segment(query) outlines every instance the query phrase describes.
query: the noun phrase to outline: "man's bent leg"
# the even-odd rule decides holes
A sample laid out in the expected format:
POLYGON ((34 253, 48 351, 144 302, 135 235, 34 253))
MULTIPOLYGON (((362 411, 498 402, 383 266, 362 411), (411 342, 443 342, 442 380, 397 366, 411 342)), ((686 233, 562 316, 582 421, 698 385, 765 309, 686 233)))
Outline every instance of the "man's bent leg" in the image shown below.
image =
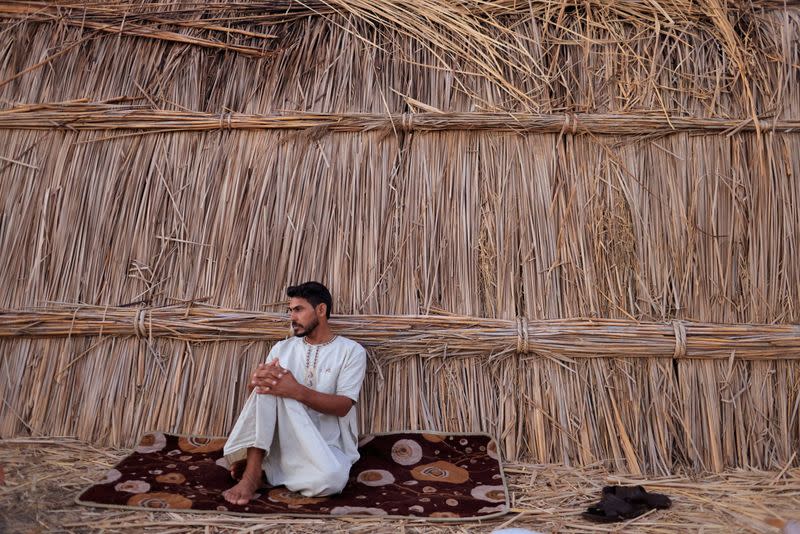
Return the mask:
POLYGON ((311 482, 310 487, 305 493, 316 496, 326 496, 338 494, 343 490, 349 478, 349 473, 351 465, 347 457, 338 449, 334 447, 330 447, 330 451, 337 460, 327 465, 327 469, 317 473, 317 479, 311 482))
POLYGON ((274 437, 277 418, 277 398, 271 395, 259 394, 253 392, 247 400, 224 446, 224 454, 229 464, 233 465, 237 461, 245 459, 248 448, 255 447, 263 450, 268 454, 274 437))
POLYGON ((235 504, 244 504, 253 498, 256 490, 261 486, 262 472, 265 454, 269 453, 274 436, 277 419, 277 401, 274 396, 259 394, 253 392, 248 399, 225 445, 224 454, 230 465, 234 465, 238 461, 246 461, 244 472, 240 482, 222 494, 228 501, 235 504))
POLYGON ((327 443, 309 416, 304 405, 295 400, 279 398, 277 404, 278 430, 273 448, 265 459, 264 469, 270 483, 276 485, 285 485, 289 490, 298 492, 305 496, 321 496, 339 493, 347 482, 351 463, 345 455, 327 443))

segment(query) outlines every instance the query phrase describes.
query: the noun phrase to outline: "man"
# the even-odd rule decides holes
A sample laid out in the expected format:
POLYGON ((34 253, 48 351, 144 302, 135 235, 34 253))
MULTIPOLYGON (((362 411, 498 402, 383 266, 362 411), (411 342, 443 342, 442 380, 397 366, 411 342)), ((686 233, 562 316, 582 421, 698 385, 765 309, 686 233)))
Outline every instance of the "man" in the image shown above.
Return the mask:
POLYGON ((366 350, 356 342, 333 334, 328 322, 332 309, 332 298, 327 288, 318 282, 308 282, 287 288, 288 308, 294 337, 274 344, 265 364, 261 364, 252 376, 253 389, 225 445, 224 453, 231 466, 245 464, 240 481, 222 495, 233 504, 247 504, 262 485, 262 475, 273 485, 282 485, 305 496, 323 496, 340 492, 347 482, 350 468, 359 457, 357 450, 357 421, 355 407, 366 370, 366 350))

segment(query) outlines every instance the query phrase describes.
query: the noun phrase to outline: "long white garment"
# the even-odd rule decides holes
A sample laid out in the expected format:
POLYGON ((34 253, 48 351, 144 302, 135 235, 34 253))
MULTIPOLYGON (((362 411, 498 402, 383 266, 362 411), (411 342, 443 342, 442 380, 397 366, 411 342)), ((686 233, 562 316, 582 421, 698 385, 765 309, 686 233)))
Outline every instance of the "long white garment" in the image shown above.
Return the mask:
MULTIPOLYGON (((265 450, 263 468, 269 482, 274 485, 283 485, 306 496, 328 495, 340 492, 347 481, 350 467, 360 458, 357 449, 357 419, 355 406, 343 417, 319 413, 297 401, 253 392, 248 399, 226 443, 224 453, 230 463, 244 459, 248 447, 255 447, 265 450)), ((302 338, 295 337, 277 343, 270 352, 267 363, 277 358, 281 366, 290 371, 299 382, 323 393, 342 395, 357 401, 366 368, 366 351, 358 343, 338 335, 330 344, 318 346, 310 345, 302 338)))

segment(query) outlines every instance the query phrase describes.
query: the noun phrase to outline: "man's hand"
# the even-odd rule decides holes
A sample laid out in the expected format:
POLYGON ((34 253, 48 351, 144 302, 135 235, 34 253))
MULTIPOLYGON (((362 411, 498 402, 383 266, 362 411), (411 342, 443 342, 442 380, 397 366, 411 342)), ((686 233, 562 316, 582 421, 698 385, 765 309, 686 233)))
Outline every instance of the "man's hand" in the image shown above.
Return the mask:
POLYGON ((276 359, 271 361, 272 362, 259 364, 256 370, 252 373, 250 381, 247 387, 251 390, 255 389, 259 383, 266 379, 270 379, 274 380, 280 378, 276 375, 274 367, 278 363, 276 359))
POLYGON ((257 382, 265 380, 278 380, 281 376, 281 372, 276 368, 280 365, 276 358, 268 363, 260 363, 251 376, 251 380, 250 387, 254 388, 258 386, 257 382))
POLYGON ((281 367, 277 359, 265 364, 260 364, 252 376, 250 386, 254 388, 257 394, 269 394, 279 397, 292 398, 321 413, 342 417, 346 415, 354 405, 354 401, 346 396, 322 393, 299 384, 291 372, 281 367))
POLYGON ((291 372, 281 367, 277 359, 265 364, 260 364, 252 376, 251 385, 255 387, 256 394, 269 394, 280 397, 299 399, 304 388, 303 386, 299 384, 291 372))

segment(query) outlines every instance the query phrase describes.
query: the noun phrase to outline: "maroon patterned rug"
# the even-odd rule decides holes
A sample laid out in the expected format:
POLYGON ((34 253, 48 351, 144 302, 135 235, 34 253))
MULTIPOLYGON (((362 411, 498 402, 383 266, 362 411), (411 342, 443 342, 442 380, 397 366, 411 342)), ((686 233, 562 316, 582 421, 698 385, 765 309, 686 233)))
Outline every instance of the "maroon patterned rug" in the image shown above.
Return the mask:
POLYGON ((78 503, 92 506, 134 508, 153 508, 245 514, 279 514, 301 516, 330 516, 373 515, 408 518, 412 517, 443 520, 475 520, 498 516, 508 512, 508 493, 494 439, 482 434, 406 433, 366 435, 360 442, 361 459, 351 469, 349 482, 340 495, 310 499, 281 487, 265 488, 256 499, 245 505, 233 505, 223 499, 222 492, 234 484, 222 453, 225 438, 185 437, 160 433, 151 433, 144 435, 135 451, 107 473, 105 479, 85 490, 77 499, 78 503))

